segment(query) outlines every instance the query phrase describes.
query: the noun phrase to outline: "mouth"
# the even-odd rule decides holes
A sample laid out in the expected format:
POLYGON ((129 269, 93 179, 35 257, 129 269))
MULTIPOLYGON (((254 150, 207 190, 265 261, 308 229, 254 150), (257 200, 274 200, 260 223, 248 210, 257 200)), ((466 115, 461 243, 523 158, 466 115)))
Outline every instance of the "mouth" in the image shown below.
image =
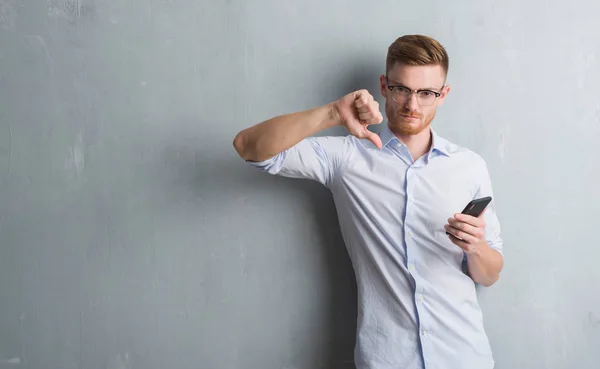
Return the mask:
POLYGON ((405 120, 410 120, 412 121, 421 119, 419 117, 410 115, 400 114, 402 118, 407 119, 405 120))

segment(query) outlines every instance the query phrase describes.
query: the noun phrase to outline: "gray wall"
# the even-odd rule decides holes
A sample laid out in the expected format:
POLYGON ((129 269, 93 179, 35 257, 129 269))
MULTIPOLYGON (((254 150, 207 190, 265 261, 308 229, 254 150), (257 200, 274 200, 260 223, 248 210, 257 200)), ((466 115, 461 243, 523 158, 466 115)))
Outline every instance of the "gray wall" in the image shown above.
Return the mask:
POLYGON ((355 327, 355 284, 328 191, 313 183, 270 177, 246 166, 235 154, 230 142, 237 131, 274 115, 327 103, 356 88, 369 88, 375 95, 388 44, 403 33, 425 33, 436 37, 450 50, 452 92, 435 121, 437 132, 480 153, 489 163, 504 232, 506 265, 500 283, 479 293, 498 368, 600 368, 600 282, 598 231, 600 223, 598 144, 600 139, 599 2, 504 1, 493 5, 480 1, 438 2, 379 1, 369 6, 365 1, 283 1, 101 0, 0 0, 0 368, 60 369, 247 368, 350 368, 355 327))

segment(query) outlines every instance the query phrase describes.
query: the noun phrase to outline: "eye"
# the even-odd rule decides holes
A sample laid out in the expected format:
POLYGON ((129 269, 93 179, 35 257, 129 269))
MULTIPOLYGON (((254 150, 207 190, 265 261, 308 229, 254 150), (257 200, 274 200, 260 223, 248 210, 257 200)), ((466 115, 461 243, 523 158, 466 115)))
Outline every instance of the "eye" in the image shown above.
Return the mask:
POLYGON ((393 86, 393 91, 396 92, 404 94, 408 94, 412 91, 411 90, 405 87, 401 86, 393 86))
POLYGON ((425 91, 420 91, 419 94, 422 97, 426 98, 430 98, 435 96, 435 93, 431 91, 427 90, 423 90, 425 91))

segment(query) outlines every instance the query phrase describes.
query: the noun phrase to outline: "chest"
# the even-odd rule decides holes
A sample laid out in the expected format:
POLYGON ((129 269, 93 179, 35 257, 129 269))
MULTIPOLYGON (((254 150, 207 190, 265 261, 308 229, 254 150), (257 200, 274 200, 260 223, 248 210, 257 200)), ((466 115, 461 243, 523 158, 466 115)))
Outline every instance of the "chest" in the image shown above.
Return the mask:
POLYGON ((396 157, 389 155, 382 155, 378 157, 360 157, 348 162, 340 176, 336 189, 336 196, 349 211, 357 211, 370 218, 401 225, 406 221, 418 222, 420 227, 434 231, 442 231, 449 217, 458 212, 474 197, 479 184, 472 167, 459 160, 444 156, 432 158, 426 163, 422 161, 410 165, 396 157))

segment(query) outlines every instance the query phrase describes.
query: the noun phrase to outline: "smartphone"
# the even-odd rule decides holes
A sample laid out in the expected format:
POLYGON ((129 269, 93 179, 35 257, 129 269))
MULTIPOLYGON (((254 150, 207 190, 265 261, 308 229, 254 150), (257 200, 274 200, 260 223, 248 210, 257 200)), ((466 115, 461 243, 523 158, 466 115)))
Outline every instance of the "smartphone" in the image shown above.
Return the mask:
POLYGON ((470 201, 464 209, 463 208, 462 214, 472 215, 470 216, 476 217, 480 216, 492 199, 490 196, 470 201))
MULTIPOLYGON (((481 198, 472 200, 466 206, 463 210, 461 214, 466 214, 471 216, 476 217, 480 216, 481 214, 492 200, 493 199, 489 196, 481 198)), ((447 231, 446 234, 450 235, 447 231)))

